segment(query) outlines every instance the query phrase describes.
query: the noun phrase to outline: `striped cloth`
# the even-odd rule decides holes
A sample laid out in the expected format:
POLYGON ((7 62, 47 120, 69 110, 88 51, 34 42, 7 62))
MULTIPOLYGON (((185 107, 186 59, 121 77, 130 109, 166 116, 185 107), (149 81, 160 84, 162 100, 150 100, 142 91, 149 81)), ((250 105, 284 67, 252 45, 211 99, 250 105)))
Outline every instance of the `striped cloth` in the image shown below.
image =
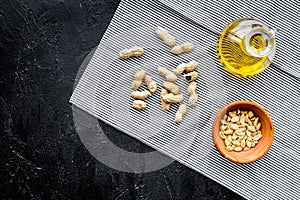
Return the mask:
MULTIPOLYGON (((284 198, 295 199, 300 198, 300 185, 298 184, 300 167, 300 157, 298 129, 300 114, 300 90, 299 69, 294 65, 299 58, 292 56, 296 51, 291 40, 296 40, 297 36, 290 40, 283 38, 285 31, 280 37, 275 65, 271 65, 265 72, 245 82, 240 81, 227 74, 219 64, 215 51, 215 46, 217 39, 217 34, 226 23, 232 19, 254 12, 254 8, 250 7, 250 13, 245 13, 236 9, 247 3, 227 7, 228 4, 221 6, 213 1, 204 3, 173 1, 162 2, 154 1, 122 1, 107 30, 71 97, 70 102, 94 116, 146 144, 227 187, 244 197, 250 199, 263 199, 284 198), (233 101, 243 99, 251 100, 263 105, 272 117, 275 127, 275 140, 268 154, 258 161, 247 165, 238 165, 228 161, 221 156, 215 148, 212 140, 211 131, 212 122, 218 111, 227 104, 233 101), (131 90, 131 82, 135 71, 140 68, 144 69, 158 84, 158 88, 162 87, 163 79, 157 72, 157 66, 163 65, 172 70, 178 63, 196 60, 201 64, 197 70, 200 75, 197 81, 199 97, 197 107, 189 109, 180 125, 174 125, 173 119, 178 106, 173 106, 169 112, 165 112, 160 108, 159 91, 146 100, 148 107, 144 112, 138 112, 131 108, 132 100, 130 96, 131 90), (169 53, 170 48, 162 43, 154 34, 153 28, 158 25, 166 28, 176 37, 178 43, 189 41, 196 44, 195 50, 191 53, 176 56, 169 53), (118 51, 132 46, 140 46, 145 48, 145 54, 141 57, 123 61, 118 58, 118 51), (223 16, 227 8, 234 8, 230 16, 223 16), (284 48, 283 44, 289 44, 290 49, 284 48)), ((274 10, 272 4, 268 3, 256 7, 262 12, 256 17, 272 21, 282 28, 282 20, 263 12, 264 8, 274 10)), ((177 83, 181 88, 187 88, 187 84, 180 77, 177 83)), ((185 104, 188 96, 186 90, 182 89, 182 93, 185 97, 185 104)), ((300 27, 292 27, 290 34, 300 27)), ((293 18, 288 21, 294 23, 293 18)), ((248 6, 243 7, 247 10, 248 6)))
POLYGON ((295 0, 284 1, 278 0, 273 1, 261 0, 229 0, 222 2, 210 0, 201 3, 198 1, 169 1, 161 0, 161 2, 178 12, 192 20, 208 29, 217 35, 226 24, 236 19, 246 17, 252 17, 257 18, 265 22, 272 27, 278 27, 280 31, 279 32, 276 39, 278 48, 277 47, 276 58, 274 61, 275 66, 296 77, 300 78, 300 68, 298 63, 300 63, 299 51, 300 31, 299 14, 300 6, 300 2, 295 0))

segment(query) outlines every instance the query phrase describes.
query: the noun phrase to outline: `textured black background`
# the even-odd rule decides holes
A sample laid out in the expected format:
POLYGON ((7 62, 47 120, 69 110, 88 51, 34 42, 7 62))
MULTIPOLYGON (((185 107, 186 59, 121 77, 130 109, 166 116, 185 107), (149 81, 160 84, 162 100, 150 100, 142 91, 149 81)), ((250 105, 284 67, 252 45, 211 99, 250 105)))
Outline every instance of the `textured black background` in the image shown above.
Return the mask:
MULTIPOLYGON (((120 1, 68 0, 0 0, 0 104, 1 136, 0 143, 1 147, 0 168, 0 199, 165 199, 242 199, 239 196, 215 182, 203 176, 176 162, 159 171, 143 174, 133 174, 116 171, 107 167, 93 158, 82 145, 74 127, 71 106, 68 102, 72 92, 76 75, 79 68, 86 55, 98 44, 120 1)), ((139 142, 100 122, 102 128, 112 140, 125 149, 140 152, 152 150, 139 142)))

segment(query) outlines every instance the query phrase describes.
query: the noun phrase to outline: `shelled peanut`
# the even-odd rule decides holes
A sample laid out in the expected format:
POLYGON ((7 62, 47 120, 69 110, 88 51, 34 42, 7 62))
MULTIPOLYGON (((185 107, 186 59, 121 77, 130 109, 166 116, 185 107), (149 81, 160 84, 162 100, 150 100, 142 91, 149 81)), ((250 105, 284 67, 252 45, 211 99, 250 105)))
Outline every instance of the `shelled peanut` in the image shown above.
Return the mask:
POLYGON ((220 132, 219 130, 219 135, 224 141, 226 150, 231 151, 235 151, 237 152, 250 150, 252 147, 253 149, 262 137, 261 128, 261 123, 259 117, 255 116, 254 111, 242 111, 238 109, 233 111, 228 112, 221 121, 220 132))

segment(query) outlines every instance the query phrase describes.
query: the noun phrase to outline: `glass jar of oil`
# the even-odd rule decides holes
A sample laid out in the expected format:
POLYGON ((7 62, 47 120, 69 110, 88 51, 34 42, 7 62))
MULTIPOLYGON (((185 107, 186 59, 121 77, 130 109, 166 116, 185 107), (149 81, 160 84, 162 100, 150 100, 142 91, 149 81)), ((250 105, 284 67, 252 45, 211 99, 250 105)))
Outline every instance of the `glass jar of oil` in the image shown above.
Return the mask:
POLYGON ((274 57, 276 45, 275 40, 275 36, 277 32, 277 29, 271 29, 266 25, 262 22, 256 19, 250 18, 242 18, 234 21, 228 24, 221 32, 218 39, 217 46, 217 54, 220 62, 227 71, 237 76, 243 77, 247 77, 255 75, 261 72, 267 68, 271 63, 274 57))

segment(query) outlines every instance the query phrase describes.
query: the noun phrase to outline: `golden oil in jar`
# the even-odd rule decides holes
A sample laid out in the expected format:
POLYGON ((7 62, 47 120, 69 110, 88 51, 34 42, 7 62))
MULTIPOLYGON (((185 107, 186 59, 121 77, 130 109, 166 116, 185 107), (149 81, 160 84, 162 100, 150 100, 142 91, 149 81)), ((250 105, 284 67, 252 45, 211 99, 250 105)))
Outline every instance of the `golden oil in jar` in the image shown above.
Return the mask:
POLYGON ((247 18, 236 20, 227 25, 221 32, 218 39, 217 48, 217 54, 220 62, 224 67, 227 71, 237 76, 243 77, 247 77, 255 75, 263 71, 271 64, 275 54, 275 35, 277 30, 271 29, 259 20, 255 19, 247 18))

